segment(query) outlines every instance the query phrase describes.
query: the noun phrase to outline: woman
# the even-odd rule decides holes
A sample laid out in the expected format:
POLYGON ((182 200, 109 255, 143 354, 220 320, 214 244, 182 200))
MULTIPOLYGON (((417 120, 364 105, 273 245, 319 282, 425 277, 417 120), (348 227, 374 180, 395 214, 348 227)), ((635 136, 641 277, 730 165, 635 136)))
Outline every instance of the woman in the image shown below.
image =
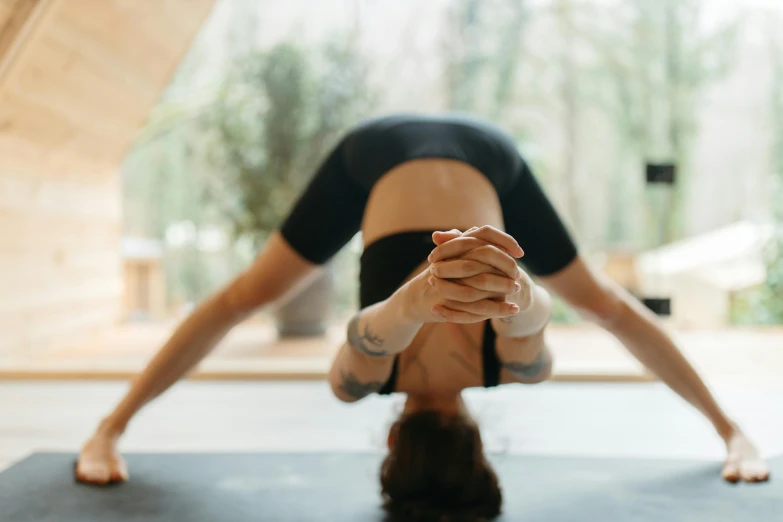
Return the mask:
POLYGON ((126 480, 128 475, 116 444, 134 414, 194 367, 231 328, 259 309, 284 300, 307 283, 360 230, 366 247, 361 258, 361 309, 348 325, 347 340, 336 357, 328 378, 335 395, 343 401, 357 401, 372 393, 407 393, 404 411, 389 433, 389 452, 380 474, 388 511, 408 517, 460 513, 468 517, 492 517, 500 510, 501 497, 496 478, 483 455, 479 431, 461 399, 460 391, 472 387, 541 382, 549 376, 552 360, 542 336, 550 314, 549 290, 617 337, 650 370, 707 417, 728 447, 723 476, 727 481, 763 481, 769 470, 738 426, 729 419, 651 313, 627 293, 588 266, 510 138, 489 124, 466 118, 399 115, 366 122, 349 133, 329 155, 277 233, 272 236, 252 266, 197 307, 135 381, 126 396, 101 423, 82 451, 76 471, 80 480, 93 483, 126 480))

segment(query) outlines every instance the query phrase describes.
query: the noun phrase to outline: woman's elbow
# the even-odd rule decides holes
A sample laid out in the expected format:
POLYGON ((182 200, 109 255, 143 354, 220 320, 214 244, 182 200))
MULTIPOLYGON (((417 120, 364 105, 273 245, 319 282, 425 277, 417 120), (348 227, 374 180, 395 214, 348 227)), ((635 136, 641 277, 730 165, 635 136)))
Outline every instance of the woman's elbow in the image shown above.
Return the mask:
POLYGON ((506 362, 503 366, 513 374, 518 382, 525 384, 538 384, 548 381, 552 377, 553 371, 553 358, 550 351, 547 347, 543 347, 536 356, 534 360, 527 362, 506 362))
POLYGON ((356 403, 362 399, 346 394, 340 386, 330 382, 330 387, 333 395, 340 401, 347 404, 356 403))
POLYGON ((544 355, 545 359, 542 365, 538 369, 538 370, 527 382, 527 384, 537 384, 549 381, 553 374, 553 360, 551 354, 547 348, 544 355))
MULTIPOLYGON (((370 395, 379 392, 385 384, 375 378, 381 370, 377 367, 373 368, 368 368, 355 358, 367 357, 358 353, 346 342, 341 348, 334 361, 328 375, 328 381, 332 392, 336 398, 345 403, 355 403, 370 395)), ((372 360, 373 364, 377 364, 377 360, 372 360)))
POLYGON ((334 368, 330 372, 328 378, 329 385, 333 395, 340 401, 347 404, 359 402, 365 395, 360 395, 352 394, 346 389, 345 378, 337 373, 334 368))

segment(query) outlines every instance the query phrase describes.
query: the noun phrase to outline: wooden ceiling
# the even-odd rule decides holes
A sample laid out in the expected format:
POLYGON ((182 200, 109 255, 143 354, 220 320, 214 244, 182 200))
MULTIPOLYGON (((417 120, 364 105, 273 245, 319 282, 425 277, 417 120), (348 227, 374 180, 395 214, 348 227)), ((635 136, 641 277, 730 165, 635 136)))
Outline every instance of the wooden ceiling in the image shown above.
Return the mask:
POLYGON ((5 56, 8 51, 16 40, 21 30, 30 18, 40 0, 0 0, 0 61, 5 56))
POLYGON ((66 152, 103 163, 118 164, 161 93, 211 7, 214 0, 0 0, 0 132, 50 151, 66 152))

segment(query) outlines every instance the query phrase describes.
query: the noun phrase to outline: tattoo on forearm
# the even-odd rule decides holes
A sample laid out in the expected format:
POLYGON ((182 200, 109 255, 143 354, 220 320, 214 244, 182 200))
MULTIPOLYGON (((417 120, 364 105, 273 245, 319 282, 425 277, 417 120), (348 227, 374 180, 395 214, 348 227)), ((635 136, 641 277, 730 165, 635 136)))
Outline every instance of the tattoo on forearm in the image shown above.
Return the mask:
POLYGON ((359 323, 360 319, 358 314, 351 319, 348 325, 347 332, 347 337, 348 343, 361 352, 369 356, 374 357, 387 356, 388 352, 382 349, 384 342, 380 337, 371 330, 369 324, 364 324, 364 331, 360 333, 359 323))
POLYGON ((347 395, 358 400, 378 391, 385 384, 381 382, 362 382, 351 372, 346 373, 342 372, 342 383, 339 388, 347 395))
POLYGON ((551 358, 548 350, 545 349, 540 351, 536 358, 530 362, 504 362, 502 366, 514 374, 517 378, 524 379, 532 379, 539 376, 548 369, 551 363, 551 358))
POLYGON ((450 357, 455 360, 470 374, 475 377, 481 377, 478 371, 478 369, 473 366, 466 360, 464 356, 463 356, 457 352, 451 352, 450 357))

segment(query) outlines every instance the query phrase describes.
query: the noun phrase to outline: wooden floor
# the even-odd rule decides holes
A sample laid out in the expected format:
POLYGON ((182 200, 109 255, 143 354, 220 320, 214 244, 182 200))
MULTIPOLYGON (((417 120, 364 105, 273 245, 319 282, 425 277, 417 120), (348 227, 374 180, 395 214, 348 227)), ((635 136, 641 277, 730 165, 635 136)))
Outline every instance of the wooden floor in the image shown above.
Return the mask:
MULTIPOLYGON (((279 341, 272 325, 262 322, 251 322, 235 329, 199 368, 193 378, 224 380, 252 380, 323 379, 336 350, 344 339, 345 325, 335 324, 323 338, 279 341)), ((61 379, 127 379, 140 370, 171 333, 174 324, 136 324, 124 326, 96 335, 92 341, 34 357, 0 358, 0 379, 50 378, 61 379)), ((767 329, 742 329, 672 332, 675 338, 687 356, 710 382, 737 383, 776 382, 783 373, 783 328, 767 329)), ((555 380, 626 380, 633 381, 650 379, 638 362, 626 353, 621 344, 605 331, 589 325, 565 327, 556 325, 549 328, 548 339, 556 358, 555 380)))
MULTIPOLYGON (((351 406, 336 401, 322 382, 182 382, 145 409, 132 424, 122 445, 123 451, 182 452, 265 451, 383 451, 387 429, 401 405, 401 397, 372 397, 351 406)), ((492 390, 474 390, 465 393, 467 402, 480 423, 488 451, 492 453, 700 459, 719 460, 723 454, 722 445, 709 426, 698 414, 659 383, 619 383, 603 384, 549 383, 532 386, 514 385, 492 390)), ((95 425, 126 390, 123 382, 24 382, 0 382, 0 470, 32 452, 49 450, 76 452, 95 425)), ((767 457, 783 454, 783 386, 729 386, 716 387, 717 396, 728 412, 749 431, 767 457)))

